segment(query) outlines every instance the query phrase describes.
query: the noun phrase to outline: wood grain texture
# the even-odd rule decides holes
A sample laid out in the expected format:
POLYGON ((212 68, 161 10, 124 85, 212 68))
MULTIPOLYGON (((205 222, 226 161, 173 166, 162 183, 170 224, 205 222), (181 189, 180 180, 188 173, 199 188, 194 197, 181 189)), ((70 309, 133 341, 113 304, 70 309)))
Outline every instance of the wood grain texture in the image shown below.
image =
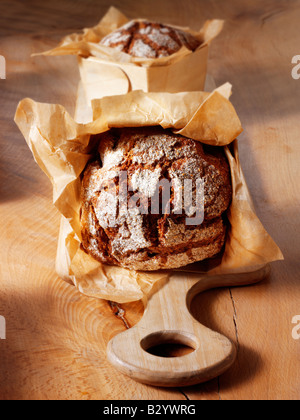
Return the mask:
POLYGON ((94 0, 41 2, 36 0, 1 0, 0 52, 7 60, 7 80, 0 80, 0 213, 2 224, 0 231, 0 314, 6 318, 7 338, 0 341, 1 364, 0 369, 0 399, 7 399, 187 399, 300 399, 300 342, 292 338, 292 317, 300 313, 299 258, 300 240, 299 131, 300 81, 291 77, 291 58, 299 52, 299 34, 300 4, 298 0, 269 0, 265 1, 213 0, 113 1, 129 17, 145 17, 198 29, 208 17, 226 19, 224 30, 211 46, 208 71, 219 85, 229 80, 233 85, 232 101, 244 126, 239 148, 242 165, 259 217, 284 254, 285 261, 272 264, 272 272, 268 280, 253 286, 221 289, 204 292, 193 299, 192 313, 200 322, 226 336, 237 345, 237 358, 232 367, 218 378, 202 384, 184 388, 163 389, 137 383, 118 373, 106 360, 106 345, 113 336, 138 322, 144 313, 141 302, 111 308, 107 302, 90 299, 79 294, 74 287, 61 281, 55 274, 54 263, 60 218, 52 205, 51 188, 47 179, 37 166, 13 120, 18 101, 25 97, 46 102, 61 103, 73 114, 79 75, 74 57, 31 58, 29 54, 53 47, 63 35, 97 23, 112 2, 94 0))

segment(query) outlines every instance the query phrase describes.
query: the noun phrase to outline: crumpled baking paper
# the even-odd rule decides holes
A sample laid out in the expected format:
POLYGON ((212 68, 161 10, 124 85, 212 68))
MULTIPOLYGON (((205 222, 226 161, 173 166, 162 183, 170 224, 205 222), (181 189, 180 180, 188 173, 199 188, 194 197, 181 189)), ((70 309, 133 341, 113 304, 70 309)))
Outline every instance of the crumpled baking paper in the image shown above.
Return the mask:
POLYGON ((94 121, 84 124, 77 123, 61 105, 37 103, 30 99, 25 99, 20 102, 14 119, 24 136, 36 162, 49 178, 53 186, 53 202, 62 215, 56 263, 56 270, 62 278, 74 284, 79 291, 89 296, 111 300, 121 303, 144 299, 158 281, 168 279, 169 271, 151 272, 138 272, 118 267, 101 264, 83 251, 80 246, 81 239, 79 213, 80 203, 81 175, 87 163, 92 159, 96 148, 93 135, 106 131, 113 127, 130 127, 159 125, 191 138, 216 147, 224 147, 231 169, 233 192, 232 202, 227 214, 230 225, 223 254, 219 264, 210 272, 225 273, 234 273, 254 271, 271 261, 283 259, 281 251, 265 230, 255 213, 249 192, 243 175, 238 156, 237 138, 242 130, 240 121, 233 106, 229 100, 231 85, 227 83, 210 93, 202 92, 166 93, 146 93, 142 91, 133 91, 127 94, 107 97, 93 101, 94 121))

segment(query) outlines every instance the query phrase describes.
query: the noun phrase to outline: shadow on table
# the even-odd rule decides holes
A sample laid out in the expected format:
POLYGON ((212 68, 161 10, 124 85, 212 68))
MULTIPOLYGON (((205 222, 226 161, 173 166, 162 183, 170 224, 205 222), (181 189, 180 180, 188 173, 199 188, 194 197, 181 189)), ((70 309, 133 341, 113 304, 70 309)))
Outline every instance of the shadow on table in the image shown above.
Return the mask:
POLYGON ((0 203, 23 199, 34 194, 41 195, 48 197, 52 197, 51 185, 44 174, 40 170, 35 162, 29 149, 17 127, 12 129, 10 125, 9 133, 4 130, 0 142, 0 203))

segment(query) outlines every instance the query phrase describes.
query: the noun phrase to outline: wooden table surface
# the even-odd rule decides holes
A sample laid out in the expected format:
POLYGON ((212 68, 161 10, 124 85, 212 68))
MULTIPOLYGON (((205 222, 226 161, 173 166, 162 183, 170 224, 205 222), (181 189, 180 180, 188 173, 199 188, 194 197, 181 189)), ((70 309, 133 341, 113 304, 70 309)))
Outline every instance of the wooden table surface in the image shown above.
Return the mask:
POLYGON ((285 261, 272 263, 270 279, 253 286, 220 289, 203 293, 193 302, 193 314, 205 325, 225 335, 237 344, 238 354, 235 364, 226 373, 207 383, 191 387, 166 389, 139 384, 117 372, 106 360, 106 344, 114 335, 137 322, 143 313, 141 302, 111 308, 108 302, 85 297, 56 275, 54 266, 60 217, 52 202, 52 190, 48 180, 35 163, 27 146, 13 119, 18 101, 27 96, 42 102, 61 103, 73 114, 79 76, 76 59, 72 57, 31 57, 32 53, 52 48, 64 35, 96 24, 112 2, 99 0, 54 0, 47 2, 32 0, 0 0, 0 53, 6 60, 7 80, 0 80, 0 221, 0 315, 6 319, 6 339, 0 339, 0 399, 58 399, 165 400, 300 399, 300 342, 293 332, 292 318, 300 314, 300 164, 300 81, 292 78, 292 57, 300 53, 300 0, 225 0, 116 0, 112 3, 130 17, 144 17, 198 29, 207 18, 219 18, 227 20, 223 32, 213 43, 210 50, 208 72, 218 85, 228 81, 233 84, 232 100, 245 129, 239 138, 241 161, 257 212, 265 227, 280 247, 285 257, 285 261))

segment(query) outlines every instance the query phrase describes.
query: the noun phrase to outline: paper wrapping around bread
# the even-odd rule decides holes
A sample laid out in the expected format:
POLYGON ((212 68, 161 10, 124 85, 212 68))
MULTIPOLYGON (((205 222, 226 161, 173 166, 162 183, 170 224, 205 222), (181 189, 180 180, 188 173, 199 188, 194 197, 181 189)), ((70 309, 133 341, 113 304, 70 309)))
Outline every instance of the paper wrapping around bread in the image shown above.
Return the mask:
POLYGON ((89 103, 94 99, 106 96, 124 94, 134 90, 142 90, 146 92, 175 92, 203 90, 206 76, 209 43, 221 32, 224 21, 215 19, 207 21, 199 31, 193 31, 188 28, 176 27, 192 34, 201 43, 195 51, 191 51, 184 46, 177 52, 167 57, 150 59, 134 57, 126 53, 99 44, 102 38, 130 21, 117 8, 111 7, 101 21, 94 28, 85 28, 81 34, 73 34, 66 36, 56 48, 42 54, 47 55, 77 55, 80 73, 87 99, 89 103))
POLYGON ((160 125, 164 128, 171 128, 177 133, 216 147, 224 147, 230 165, 233 189, 232 203, 227 213, 230 225, 224 250, 220 263, 213 271, 220 273, 254 271, 269 262, 283 258, 280 250, 265 230, 256 215, 252 203, 240 165, 236 138, 242 131, 241 123, 229 99, 231 88, 231 84, 225 84, 211 93, 199 92, 190 92, 174 94, 166 93, 147 93, 136 91, 123 95, 100 99, 93 102, 94 121, 86 124, 76 123, 63 106, 37 103, 30 99, 24 99, 18 106, 15 119, 29 146, 37 163, 50 179, 53 186, 53 202, 62 215, 56 264, 57 273, 63 278, 71 282, 83 293, 87 295, 116 301, 121 303, 138 300, 146 297, 155 283, 168 278, 169 272, 137 272, 118 267, 101 264, 83 251, 80 246, 81 234, 79 215, 80 204, 81 175, 87 163, 92 157, 95 146, 92 135, 107 131, 113 127, 127 127, 160 125))

